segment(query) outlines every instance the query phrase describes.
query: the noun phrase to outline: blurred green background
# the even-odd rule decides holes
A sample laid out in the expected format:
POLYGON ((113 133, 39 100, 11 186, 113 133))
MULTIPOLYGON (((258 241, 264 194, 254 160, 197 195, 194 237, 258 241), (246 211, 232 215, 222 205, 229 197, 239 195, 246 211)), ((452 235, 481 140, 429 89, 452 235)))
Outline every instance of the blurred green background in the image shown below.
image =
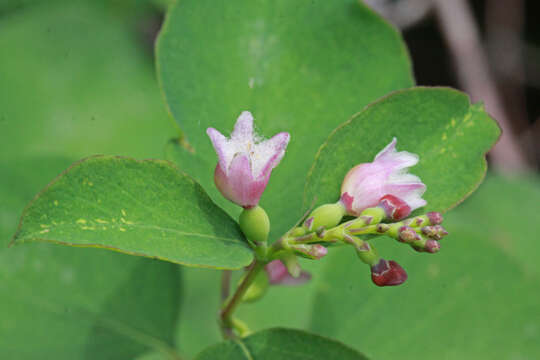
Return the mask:
MULTIPOLYGON (((0 356, 14 349, 25 348, 20 358, 35 358, 41 346, 59 354, 58 358, 109 358, 91 350, 119 346, 123 335, 116 334, 108 343, 89 330, 78 335, 77 325, 68 325, 73 304, 82 299, 119 312, 124 304, 129 310, 123 318, 136 317, 131 326, 144 330, 143 319, 159 317, 159 304, 168 309, 164 338, 170 337, 181 354, 191 356, 220 339, 215 319, 219 303, 219 271, 184 268, 168 264, 166 271, 177 275, 141 280, 153 271, 129 272, 111 278, 116 262, 128 269, 139 269, 130 256, 101 251, 32 244, 14 249, 6 249, 24 207, 39 190, 74 161, 93 154, 113 154, 144 158, 164 158, 166 144, 180 133, 170 117, 155 77, 153 44, 168 1, 27 1, 5 0, 0 5, 0 192, 0 327, 0 356), (53 271, 62 261, 69 262, 79 282, 75 288, 66 287, 66 273, 53 271), (145 289, 156 296, 137 306, 130 306, 130 296, 139 296, 145 289), (65 310, 45 317, 47 301, 53 302, 65 310), (108 295, 125 286, 124 296, 111 302, 108 295), (77 341, 98 346, 85 345, 86 353, 78 355, 77 341), (129 278, 142 285, 129 293, 129 278), (35 281, 23 290, 23 281, 35 281), (32 278, 23 268, 32 267, 32 278), (61 347, 63 342, 73 342, 72 346, 61 347), (43 265, 35 265, 38 257, 43 265)), ((540 359, 540 306, 539 224, 540 184, 536 175, 521 176, 490 173, 478 191, 448 215, 445 226, 451 233, 442 244, 442 252, 433 256, 420 256, 383 238, 378 246, 391 257, 397 257, 410 274, 409 282, 397 288, 381 289, 373 287, 364 268, 347 249, 334 250, 319 263, 305 263, 314 280, 304 288, 273 288, 262 302, 241 307, 238 315, 256 330, 272 326, 302 328, 343 341, 375 359, 431 359, 493 359, 540 359)), ((117 358, 132 358, 147 353, 148 345, 119 353, 117 358)))

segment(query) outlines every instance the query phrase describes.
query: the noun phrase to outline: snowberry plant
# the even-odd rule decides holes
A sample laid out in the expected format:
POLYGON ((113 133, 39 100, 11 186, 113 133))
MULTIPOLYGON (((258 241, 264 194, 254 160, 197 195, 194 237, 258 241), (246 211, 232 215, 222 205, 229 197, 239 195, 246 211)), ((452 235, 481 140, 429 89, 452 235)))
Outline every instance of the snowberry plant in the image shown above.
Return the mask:
MULTIPOLYGON (((353 282, 372 282, 373 291, 388 291, 421 279, 422 274, 407 272, 400 259, 377 252, 377 243, 393 239, 404 245, 398 256, 407 259, 417 255, 405 251, 409 248, 419 252, 418 256, 432 256, 451 244, 442 241, 447 234, 442 215, 472 193, 483 179, 486 169, 485 155, 499 135, 499 128, 479 104, 472 104, 466 94, 447 88, 414 87, 409 58, 397 31, 357 1, 285 1, 241 0, 225 2, 182 0, 170 9, 157 46, 158 76, 171 114, 179 126, 179 136, 167 146, 166 160, 136 160, 124 157, 94 156, 74 164, 36 196, 24 212, 12 244, 39 241, 82 247, 96 247, 188 266, 212 268, 224 272, 221 285, 222 307, 206 311, 218 313, 216 323, 226 341, 202 351, 196 359, 274 359, 286 357, 296 359, 362 359, 364 355, 338 342, 299 330, 275 328, 252 333, 259 325, 242 320, 236 313, 240 305, 273 295, 269 285, 304 286, 316 276, 302 269, 303 264, 324 262, 338 247, 350 249, 359 259, 353 282), (238 281, 231 281, 231 270, 237 270, 238 281)), ((180 358, 173 345, 164 340, 152 348, 166 358, 180 358)), ((207 297, 220 293, 208 288, 207 297)), ((139 302, 138 296, 125 301, 139 302)), ((153 334, 154 325, 145 330, 153 334)))

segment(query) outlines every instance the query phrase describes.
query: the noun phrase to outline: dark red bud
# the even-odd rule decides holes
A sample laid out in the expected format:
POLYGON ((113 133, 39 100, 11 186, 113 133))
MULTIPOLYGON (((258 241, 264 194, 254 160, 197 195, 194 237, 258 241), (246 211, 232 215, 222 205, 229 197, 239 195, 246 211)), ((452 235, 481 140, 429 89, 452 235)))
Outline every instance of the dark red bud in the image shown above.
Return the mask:
POLYGON ((441 213, 437 212, 429 212, 425 215, 427 216, 429 220, 431 225, 438 225, 442 223, 443 221, 443 217, 441 213))
POLYGON ((378 286, 392 286, 399 285, 403 283, 407 280, 407 274, 405 270, 396 262, 392 260, 389 261, 382 258, 377 264, 371 267, 371 275, 373 283, 378 286))
POLYGON ((442 237, 448 235, 448 233, 444 227, 440 225, 436 225, 435 228, 438 234, 442 237))
POLYGON ((425 250, 430 253, 435 253, 439 252, 440 248, 440 243, 437 241, 432 239, 428 239, 426 242, 425 246, 425 250))
POLYGON ((391 194, 387 194, 380 199, 378 206, 384 210, 387 218, 396 221, 400 220, 406 217, 411 213, 411 209, 409 205, 403 200, 391 194))

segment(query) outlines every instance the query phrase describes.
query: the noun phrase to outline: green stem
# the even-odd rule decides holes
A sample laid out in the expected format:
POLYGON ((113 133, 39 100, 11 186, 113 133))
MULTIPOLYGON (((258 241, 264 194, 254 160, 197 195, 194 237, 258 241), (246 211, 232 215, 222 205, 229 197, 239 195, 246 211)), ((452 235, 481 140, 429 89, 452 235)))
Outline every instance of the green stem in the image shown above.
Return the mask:
POLYGON ((232 316, 237 307, 242 301, 243 297, 253 282, 260 271, 264 268, 265 262, 257 259, 242 281, 231 298, 224 304, 220 313, 220 319, 223 335, 226 338, 235 338, 234 329, 232 316))

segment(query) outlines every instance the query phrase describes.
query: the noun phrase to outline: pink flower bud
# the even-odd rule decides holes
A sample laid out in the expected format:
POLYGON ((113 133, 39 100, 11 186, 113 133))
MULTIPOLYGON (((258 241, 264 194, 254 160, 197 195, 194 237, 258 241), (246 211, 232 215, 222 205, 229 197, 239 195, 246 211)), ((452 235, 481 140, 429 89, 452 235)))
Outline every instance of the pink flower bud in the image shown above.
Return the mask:
POLYGON ((250 208, 257 205, 267 185, 271 172, 279 163, 283 157, 290 138, 289 134, 284 132, 278 134, 268 140, 264 140, 253 132, 253 118, 250 112, 244 111, 237 120, 230 138, 227 138, 214 128, 208 128, 207 133, 211 140, 219 160, 214 173, 215 184, 225 198, 245 208, 250 208))
POLYGON ((440 243, 437 241, 432 239, 428 239, 426 242, 425 246, 425 250, 430 253, 437 253, 440 249, 440 243))
POLYGON ((384 210, 387 218, 396 221, 398 221, 406 217, 411 213, 411 209, 409 205, 404 201, 393 195, 389 194, 382 197, 379 202, 378 206, 384 210))
POLYGON ((349 215, 358 216, 366 208, 377 206, 384 195, 392 195, 401 200, 409 207, 412 211, 427 204, 422 197, 426 187, 417 176, 407 173, 407 169, 418 162, 418 156, 405 151, 397 152, 395 146, 397 141, 395 137, 383 150, 376 155, 373 162, 360 164, 351 169, 347 174, 341 188, 341 200, 349 215))
POLYGON ((378 286, 392 286, 399 285, 403 283, 407 280, 407 274, 403 268, 396 262, 392 260, 389 261, 382 258, 379 262, 371 267, 371 271, 372 281, 378 286))
POLYGON ((443 221, 443 217, 441 213, 437 212, 428 212, 426 215, 431 225, 438 225, 442 223, 443 221))
POLYGON ((269 279, 269 283, 273 285, 299 285, 303 284, 307 282, 311 279, 311 275, 305 271, 301 271, 299 277, 294 277, 290 275, 286 267, 281 260, 273 260, 265 266, 265 270, 267 274, 269 279))
POLYGON ((402 226, 398 231, 398 241, 406 243, 412 243, 417 240, 420 240, 420 236, 418 235, 414 229, 408 226, 402 226))

